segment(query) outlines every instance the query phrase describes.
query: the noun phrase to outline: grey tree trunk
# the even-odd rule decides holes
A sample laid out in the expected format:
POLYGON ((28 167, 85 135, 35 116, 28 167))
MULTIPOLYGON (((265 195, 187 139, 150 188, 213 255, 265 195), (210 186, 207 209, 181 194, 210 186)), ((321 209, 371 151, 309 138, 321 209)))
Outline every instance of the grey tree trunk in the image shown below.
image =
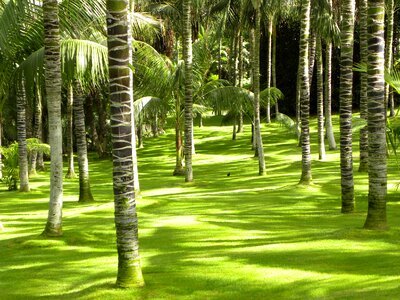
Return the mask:
POLYGON ((27 151, 26 130, 26 100, 25 83, 23 79, 18 89, 17 102, 17 126, 18 148, 19 176, 20 184, 19 190, 22 192, 27 192, 31 189, 29 188, 28 165, 28 155, 27 151))
MULTIPOLYGON (((394 0, 386 0, 385 2, 387 11, 386 15, 387 15, 386 37, 385 50, 385 64, 386 70, 390 71, 393 66, 393 48, 394 26, 394 0)), ((390 107, 390 115, 392 118, 395 114, 394 108, 393 97, 390 97, 391 91, 389 84, 385 84, 385 101, 390 107)))
POLYGON ((300 180, 300 184, 310 184, 312 180, 311 169, 310 137, 309 120, 310 101, 309 92, 309 51, 310 20, 311 1, 309 0, 302 0, 301 19, 300 42, 299 65, 299 72, 300 78, 299 82, 300 90, 300 104, 301 132, 300 136, 302 151, 302 172, 300 180))
POLYGON ((192 68, 192 47, 191 24, 191 10, 192 0, 184 0, 183 3, 183 56, 185 64, 185 106, 184 141, 184 150, 186 171, 185 176, 185 182, 193 182, 192 155, 192 151, 193 137, 192 133, 193 129, 193 116, 192 111, 193 111, 192 68))
POLYGON ((138 222, 134 186, 134 175, 132 141, 132 115, 131 104, 132 100, 131 79, 132 74, 129 66, 130 52, 128 24, 129 16, 129 0, 107 0, 107 28, 108 34, 107 38, 109 58, 109 82, 111 109, 111 123, 113 154, 113 181, 115 216, 118 256, 118 265, 117 286, 126 288, 131 287, 144 286, 144 281, 140 264, 138 230, 138 222))
POLYGON ((67 94, 67 144, 68 166, 68 170, 66 176, 66 178, 75 178, 76 176, 74 167, 74 163, 73 140, 73 129, 74 123, 73 125, 74 105, 74 91, 72 83, 70 83, 68 87, 67 94))
MULTIPOLYGON (((368 64, 368 34, 367 25, 368 11, 368 0, 360 0, 359 4, 360 26, 360 55, 361 63, 368 64)), ((359 145, 360 155, 359 172, 368 172, 368 126, 364 126, 364 127, 360 129, 360 134, 359 145)), ((360 118, 361 118, 367 121, 368 115, 368 95, 367 91, 368 87, 368 77, 367 73, 361 72, 360 75, 360 118)))
POLYGON ((75 122, 75 130, 77 151, 78 155, 79 175, 79 202, 91 202, 94 200, 91 191, 89 176, 89 168, 87 151, 86 130, 85 126, 84 103, 84 95, 80 84, 77 80, 75 83, 75 98, 73 102, 73 106, 75 122))
MULTIPOLYGON (((267 62, 266 85, 266 89, 271 87, 271 82, 272 62, 272 33, 273 29, 274 17, 275 16, 272 15, 268 16, 268 24, 267 39, 268 43, 267 62)), ((270 95, 268 94, 267 104, 266 109, 266 122, 269 123, 271 122, 271 110, 270 95)))
POLYGON ((331 106, 332 86, 332 45, 330 41, 328 41, 326 46, 325 63, 325 87, 324 104, 325 124, 327 140, 328 140, 329 150, 336 150, 337 148, 333 129, 332 120, 331 106))
POLYGON ((352 112, 353 64, 354 32, 354 24, 355 0, 346 0, 342 2, 342 14, 343 16, 341 32, 341 55, 340 62, 341 66, 340 73, 340 149, 341 185, 342 213, 350 213, 354 211, 355 202, 354 199, 353 162, 352 153, 352 112))
POLYGON ((386 108, 384 94, 385 89, 384 74, 384 47, 385 43, 384 34, 384 0, 368 0, 368 31, 369 33, 368 44, 369 53, 368 60, 368 148, 369 162, 368 167, 369 183, 368 206, 368 214, 363 228, 381 230, 387 228, 386 209, 387 179, 386 129, 386 108))
POLYGON ((324 102, 323 95, 324 88, 323 75, 323 67, 322 50, 321 39, 322 38, 318 37, 316 46, 317 46, 316 52, 317 68, 317 105, 318 127, 318 134, 319 156, 319 160, 325 160, 325 152, 324 131, 324 117, 323 106, 324 102))
POLYGON ((260 53, 260 21, 261 19, 260 4, 258 0, 258 5, 256 8, 256 22, 252 37, 254 48, 252 57, 253 61, 252 63, 253 67, 253 77, 254 99, 254 121, 256 146, 259 165, 259 175, 266 175, 265 159, 264 155, 264 151, 261 133, 260 114, 260 59, 259 61, 260 53))
POLYGON ((58 236, 62 235, 62 217, 63 195, 63 171, 62 148, 61 100, 61 73, 60 50, 60 37, 58 13, 58 0, 43 0, 44 32, 44 54, 45 82, 48 112, 49 141, 51 149, 50 191, 50 196, 48 218, 46 226, 43 235, 48 236, 58 236))

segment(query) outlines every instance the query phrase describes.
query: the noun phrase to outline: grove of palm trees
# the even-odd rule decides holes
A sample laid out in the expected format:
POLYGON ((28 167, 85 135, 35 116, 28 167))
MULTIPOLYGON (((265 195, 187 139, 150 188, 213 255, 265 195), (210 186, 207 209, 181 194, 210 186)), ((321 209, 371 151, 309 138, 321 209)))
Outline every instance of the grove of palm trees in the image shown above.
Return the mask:
POLYGON ((400 118, 398 114, 398 96, 400 92, 400 2, 396 0, 169 0, 134 1, 122 0, 0 0, 0 257, 0 299, 396 299, 399 294, 400 228, 399 165, 400 118))

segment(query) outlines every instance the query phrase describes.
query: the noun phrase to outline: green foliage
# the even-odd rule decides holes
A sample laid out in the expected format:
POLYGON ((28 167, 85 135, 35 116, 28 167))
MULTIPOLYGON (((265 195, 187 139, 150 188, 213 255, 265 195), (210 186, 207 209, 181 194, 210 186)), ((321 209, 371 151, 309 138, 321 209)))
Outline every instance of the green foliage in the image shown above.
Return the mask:
MULTIPOLYGON (((17 185, 19 178, 19 169, 18 148, 18 144, 19 143, 15 142, 7 147, 0 147, 0 153, 2 154, 3 170, 3 178, 0 180, 5 184, 6 184, 9 190, 17 190, 17 185)), ((42 152, 48 155, 50 154, 50 146, 46 144, 40 143, 38 139, 34 138, 29 138, 31 139, 27 139, 27 144, 28 156, 31 151, 42 152)))

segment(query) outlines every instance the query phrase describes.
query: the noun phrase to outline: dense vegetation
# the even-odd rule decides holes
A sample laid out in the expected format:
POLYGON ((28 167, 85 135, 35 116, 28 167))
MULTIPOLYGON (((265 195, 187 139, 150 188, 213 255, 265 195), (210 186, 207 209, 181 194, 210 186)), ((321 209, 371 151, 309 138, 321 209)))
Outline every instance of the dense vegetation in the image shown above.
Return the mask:
MULTIPOLYGON (((273 0, 207 0, 139 1, 117 0, 60 1, 0 0, 0 179, 8 190, 0 192, 7 212, 0 216, 0 228, 7 256, 19 249, 39 256, 44 265, 48 255, 41 248, 62 252, 72 245, 79 252, 91 252, 90 259, 100 264, 109 278, 109 265, 92 253, 110 253, 111 224, 90 218, 100 217, 109 222, 110 201, 113 197, 118 268, 116 286, 123 288, 143 287, 147 281, 151 289, 136 292, 136 296, 154 298, 172 297, 173 291, 165 289, 155 293, 157 277, 146 279, 151 274, 159 272, 168 278, 173 253, 180 253, 179 263, 172 264, 175 274, 209 272, 211 267, 221 268, 215 293, 193 296, 207 298, 258 296, 295 297, 305 276, 312 276, 308 297, 364 297, 364 284, 352 291, 342 284, 336 295, 331 289, 348 270, 360 270, 372 276, 380 275, 373 264, 365 266, 371 255, 340 273, 328 276, 326 289, 314 289, 315 277, 326 271, 354 260, 352 253, 363 248, 351 243, 365 241, 367 249, 381 249, 385 267, 390 260, 386 255, 398 226, 386 217, 397 215, 395 199, 398 185, 387 175, 399 171, 398 154, 400 123, 396 113, 396 96, 400 91, 400 30, 398 0, 273 0), (303 275, 285 267, 292 250, 296 268, 303 264, 318 274, 303 275), (241 280, 239 291, 233 291, 229 276, 235 268, 249 271, 234 275, 234 282, 241 280), (341 245, 350 253, 334 252, 328 257, 320 250, 341 245), (288 278, 294 278, 295 290, 283 285, 288 278), (139 231, 142 231, 143 256, 139 255, 139 231), (43 214, 45 197, 48 201, 47 223, 43 214), (308 252, 313 246, 319 249, 311 259, 308 252), (39 237, 36 231, 41 221, 44 229, 39 237), (77 228, 86 221, 94 228, 77 228), (13 227, 13 213, 20 223, 13 227), (259 279, 269 287, 260 289, 259 279), (252 268, 252 261, 259 261, 259 266, 252 268), (317 263, 316 258, 330 261, 317 263), (246 286, 252 277, 255 283, 246 286), (27 230, 29 221, 34 228, 27 230)), ((32 291, 32 296, 73 296, 65 287, 32 291)), ((378 298, 393 295, 390 278, 382 277, 386 290, 371 289, 378 298)), ((94 281, 83 284, 90 290, 74 289, 76 296, 95 298, 103 295, 92 293, 94 281)), ((197 283, 192 279, 180 283, 183 290, 196 290, 197 283)), ((28 290, 10 291, 10 297, 28 297, 28 290)), ((67 265, 81 260, 71 252, 63 261, 67 265)), ((32 263, 24 260, 16 264, 17 270, 32 263)), ((115 292, 101 290, 113 298, 124 292, 115 292)), ((349 281, 361 282, 358 277, 349 281)))

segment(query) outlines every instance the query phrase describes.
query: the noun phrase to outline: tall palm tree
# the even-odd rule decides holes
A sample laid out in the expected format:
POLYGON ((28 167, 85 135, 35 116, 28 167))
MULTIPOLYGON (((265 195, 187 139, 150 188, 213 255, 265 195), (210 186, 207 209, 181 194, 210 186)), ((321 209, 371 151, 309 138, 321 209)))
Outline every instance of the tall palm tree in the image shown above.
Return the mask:
POLYGON ((75 120, 75 125, 76 143, 78 155, 79 173, 79 202, 89 202, 93 201, 93 197, 91 192, 89 176, 89 168, 87 152, 86 130, 85 126, 84 105, 84 96, 80 82, 76 80, 75 87, 75 98, 73 102, 73 108, 75 120))
POLYGON ((67 143, 68 165, 68 170, 66 176, 66 178, 75 178, 76 176, 74 168, 73 143, 73 126, 74 104, 74 93, 73 86, 70 82, 70 84, 68 84, 67 93, 67 143))
POLYGON ((310 140, 309 119, 310 100, 309 97, 309 46, 310 24, 310 20, 311 0, 303 0, 301 10, 300 48, 299 66, 298 70, 299 70, 300 82, 298 86, 300 92, 301 122, 301 135, 300 135, 302 150, 302 172, 300 180, 300 184, 308 184, 312 181, 311 168, 310 140))
MULTIPOLYGON (((394 26, 394 15, 395 9, 394 0, 385 0, 386 7, 387 23, 386 29, 385 58, 385 66, 387 70, 391 70, 393 65, 393 48, 394 26)), ((394 107, 394 101, 390 94, 391 90, 389 84, 386 84, 385 89, 385 102, 390 105, 390 115, 392 118, 395 114, 394 107)))
POLYGON ((354 24, 355 0, 346 0, 342 2, 341 8, 342 12, 341 37, 341 55, 340 62, 341 66, 340 75, 340 145, 341 185, 342 213, 348 213, 353 212, 355 203, 354 202, 353 160, 352 155, 352 102, 353 60, 354 36, 354 24))
POLYGON ((17 96, 17 125, 18 145, 18 149, 19 154, 18 156, 19 166, 20 192, 27 192, 31 189, 29 188, 28 167, 28 158, 26 136, 26 94, 24 80, 21 80, 21 84, 18 89, 17 96))
POLYGON ((260 55, 260 40, 261 6, 260 0, 255 0, 253 3, 255 11, 255 27, 252 36, 253 51, 252 58, 253 79, 254 99, 254 130, 256 143, 256 147, 258 156, 259 166, 259 175, 265 175, 266 173, 264 151, 261 133, 260 116, 260 55))
POLYGON ((316 51, 317 75, 317 105, 318 127, 318 134, 319 156, 320 161, 325 159, 325 153, 324 130, 324 125, 323 98, 323 59, 321 38, 319 36, 317 39, 316 51))
POLYGON ((50 192, 49 210, 47 223, 43 235, 48 236, 57 236, 62 235, 62 216, 63 194, 63 183, 62 138, 61 109, 61 71, 60 48, 60 37, 58 11, 58 0, 43 0, 44 46, 45 81, 47 102, 48 111, 49 141, 51 148, 50 192))
POLYGON ((369 183, 368 206, 368 214, 364 226, 367 229, 387 229, 386 210, 387 178, 386 130, 386 108, 384 94, 385 89, 384 76, 384 47, 385 43, 384 34, 384 0, 368 0, 368 30, 369 34, 368 43, 369 54, 368 59, 368 146, 369 163, 368 165, 369 183))
POLYGON ((111 120, 113 155, 113 177, 116 233, 117 238, 118 264, 117 286, 124 287, 143 286, 144 284, 140 263, 138 233, 138 222, 135 196, 132 151, 132 125, 131 98, 130 83, 132 74, 129 67, 130 54, 128 22, 129 6, 129 0, 107 0, 107 26, 108 34, 107 38, 109 58, 109 82, 111 109, 111 120))
MULTIPOLYGON (((359 6, 360 24, 360 52, 361 64, 367 65, 368 59, 368 28, 367 30, 368 22, 368 0, 360 0, 359 6)), ((365 126, 360 129, 360 138, 359 143, 360 155, 359 172, 368 172, 368 128, 369 127, 365 126)), ((368 95, 367 91, 368 87, 368 76, 366 72, 360 72, 360 118, 367 120, 368 116, 368 95)))
POLYGON ((192 38, 191 15, 191 10, 192 0, 183 0, 183 57, 185 64, 185 119, 184 126, 185 130, 184 139, 185 143, 184 144, 185 166, 186 167, 185 178, 185 182, 193 182, 192 156, 192 151, 193 137, 192 133, 193 129, 193 112, 192 79, 192 38))

